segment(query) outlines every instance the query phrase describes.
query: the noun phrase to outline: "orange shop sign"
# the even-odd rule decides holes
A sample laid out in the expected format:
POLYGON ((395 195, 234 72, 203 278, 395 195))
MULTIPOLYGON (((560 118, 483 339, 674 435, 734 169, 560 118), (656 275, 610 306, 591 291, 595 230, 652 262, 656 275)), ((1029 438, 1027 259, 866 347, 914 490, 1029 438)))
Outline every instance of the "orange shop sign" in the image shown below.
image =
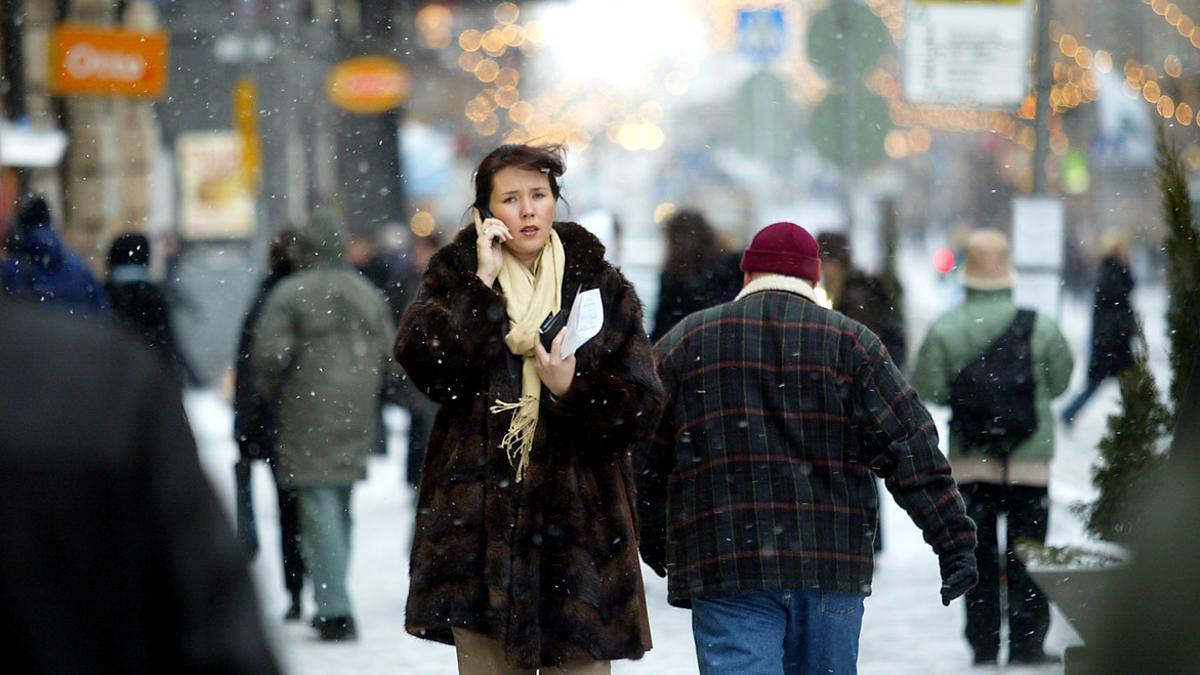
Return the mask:
POLYGON ((159 98, 165 93, 168 63, 168 39, 166 33, 161 31, 146 32, 109 29, 76 25, 60 25, 54 31, 51 42, 51 64, 50 83, 52 92, 61 95, 91 95, 145 98, 159 98))
POLYGON ((338 107, 351 112, 363 114, 378 114, 396 108, 406 100, 411 86, 410 73, 399 63, 387 57, 358 57, 341 62, 330 71, 326 81, 326 93, 330 100, 338 107))

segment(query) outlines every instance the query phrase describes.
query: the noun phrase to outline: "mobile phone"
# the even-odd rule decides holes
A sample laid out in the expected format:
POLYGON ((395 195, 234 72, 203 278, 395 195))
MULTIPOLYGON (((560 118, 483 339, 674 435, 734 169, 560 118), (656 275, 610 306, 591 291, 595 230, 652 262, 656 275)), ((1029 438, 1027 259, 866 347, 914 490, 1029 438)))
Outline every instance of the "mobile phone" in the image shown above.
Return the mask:
POLYGON ((565 326, 567 318, 567 312, 552 312, 546 317, 539 328, 539 338, 546 351, 550 352, 553 341, 561 329, 565 326))
POLYGON ((486 207, 479 208, 481 221, 491 218, 495 218, 494 214, 486 207))

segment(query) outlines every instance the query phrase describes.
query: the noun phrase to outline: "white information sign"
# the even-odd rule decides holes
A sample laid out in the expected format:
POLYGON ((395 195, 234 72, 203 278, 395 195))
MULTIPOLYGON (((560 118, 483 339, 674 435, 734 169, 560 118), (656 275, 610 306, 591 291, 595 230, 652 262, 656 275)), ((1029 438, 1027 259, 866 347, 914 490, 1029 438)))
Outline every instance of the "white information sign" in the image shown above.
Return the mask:
POLYGON ((1062 267, 1064 252, 1064 204, 1056 198, 1020 197, 1013 201, 1013 226, 1012 261, 1017 269, 1034 268, 1058 270, 1062 267))
POLYGON ((1018 306, 1030 308, 1055 319, 1059 315, 1062 290, 1062 271, 1064 255, 1064 205, 1059 199, 1039 197, 1020 197, 1013 201, 1012 245, 1011 258, 1018 275, 1013 299, 1018 306))
POLYGON ((913 104, 989 107, 1010 107, 1019 105, 1029 92, 1032 23, 1031 0, 907 0, 906 6, 905 36, 902 48, 904 97, 913 104))

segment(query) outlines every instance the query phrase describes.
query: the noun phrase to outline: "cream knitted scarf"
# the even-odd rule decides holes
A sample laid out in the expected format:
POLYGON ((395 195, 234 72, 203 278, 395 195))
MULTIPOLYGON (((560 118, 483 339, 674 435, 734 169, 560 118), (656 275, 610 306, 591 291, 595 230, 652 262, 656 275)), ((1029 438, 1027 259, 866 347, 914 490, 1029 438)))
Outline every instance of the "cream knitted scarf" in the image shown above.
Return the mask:
POLYGON ((557 231, 552 229, 550 239, 530 268, 523 265, 505 249, 498 278, 505 297, 510 329, 504 341, 512 353, 523 358, 521 397, 515 402, 507 402, 497 399, 490 411, 495 414, 516 410, 507 432, 501 443, 516 471, 516 480, 520 482, 527 468, 538 419, 540 395, 542 383, 537 374, 535 344, 539 338, 538 328, 549 313, 559 311, 561 307, 561 289, 565 265, 563 245, 557 231))

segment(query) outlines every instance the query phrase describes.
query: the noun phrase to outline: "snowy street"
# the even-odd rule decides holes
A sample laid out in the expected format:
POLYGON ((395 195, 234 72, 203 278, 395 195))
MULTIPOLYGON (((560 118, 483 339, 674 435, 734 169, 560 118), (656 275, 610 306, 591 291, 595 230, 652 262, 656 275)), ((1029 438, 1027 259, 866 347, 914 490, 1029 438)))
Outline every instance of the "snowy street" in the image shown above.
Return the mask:
MULTIPOLYGON (((287 671, 300 674, 401 673, 416 675, 456 672, 455 652, 451 647, 410 637, 403 629, 410 538, 413 518, 413 493, 402 480, 406 415, 396 408, 387 418, 392 433, 389 455, 372 459, 369 480, 357 488, 354 497, 355 519, 350 586, 361 637, 355 644, 320 643, 306 623, 284 624, 281 618, 288 604, 280 567, 274 489, 267 467, 256 462, 253 479, 261 552, 253 567, 268 628, 287 671)), ((859 665, 863 675, 932 675, 988 671, 971 669, 969 650, 962 635, 964 619, 961 599, 945 609, 940 602, 937 560, 905 514, 886 497, 883 517, 885 549, 877 564, 873 593, 866 602, 859 665)), ((1069 505, 1093 497, 1089 472, 1107 415, 1116 408, 1118 388, 1109 380, 1082 415, 1073 431, 1058 430, 1058 453, 1052 467, 1050 543, 1084 542, 1082 527, 1069 505)), ((697 672, 690 627, 690 613, 667 605, 665 582, 643 566, 655 647, 642 661, 614 663, 614 673, 684 674, 697 672)), ((204 464, 226 504, 231 506, 236 448, 231 438, 231 410, 213 390, 202 390, 189 393, 186 401, 204 464)), ((1155 368, 1161 383, 1165 364, 1163 333, 1164 292, 1161 287, 1141 285, 1134 302, 1145 321, 1155 368)), ((908 279, 909 288, 930 290, 919 298, 907 295, 911 333, 918 343, 931 319, 949 302, 953 291, 931 279, 908 279)), ((1077 356, 1070 396, 1082 384, 1091 304, 1065 303, 1061 323, 1077 356)), ((1055 610, 1046 651, 1056 654, 1080 640, 1055 610)), ((1004 669, 1008 673, 1050 674, 1063 672, 1062 665, 1004 669)), ((933 409, 944 437, 948 410, 933 409)), ((312 612, 311 595, 305 594, 305 614, 312 612)))

